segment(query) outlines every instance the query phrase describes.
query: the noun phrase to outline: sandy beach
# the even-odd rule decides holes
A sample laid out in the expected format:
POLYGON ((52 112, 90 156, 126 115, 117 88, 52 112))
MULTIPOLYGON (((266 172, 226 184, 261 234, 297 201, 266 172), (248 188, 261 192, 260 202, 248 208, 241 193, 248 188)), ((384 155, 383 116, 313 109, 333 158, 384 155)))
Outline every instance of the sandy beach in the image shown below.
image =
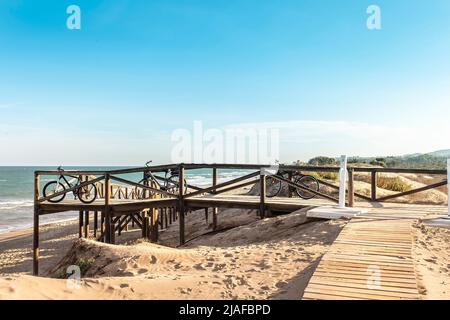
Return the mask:
POLYGON ((48 277, 31 277, 31 240, 30 229, 2 235, 0 239, 0 299, 219 299, 300 299, 304 288, 320 258, 345 225, 345 221, 306 221, 304 210, 287 215, 259 220, 254 211, 228 210, 222 211, 219 223, 219 232, 199 235, 208 230, 203 211, 192 212, 187 227, 187 242, 182 248, 173 248, 178 230, 176 223, 161 234, 160 245, 140 240, 134 241, 139 231, 129 231, 119 238, 119 245, 110 245, 77 238, 77 225, 73 222, 45 226, 41 234, 42 242, 41 272, 48 277), (79 261, 91 261, 79 288, 68 288, 67 281, 58 278, 64 268, 79 261), (237 215, 240 219, 231 219, 237 215))
MULTIPOLYGON (((346 224, 346 220, 314 220, 306 219, 304 210, 281 216, 259 220, 253 210, 228 209, 222 211, 217 232, 211 232, 205 220, 203 210, 190 213, 187 226, 187 244, 177 248, 177 223, 162 231, 159 245, 139 239, 140 230, 131 230, 118 237, 118 245, 111 245, 78 238, 76 221, 59 223, 42 227, 41 277, 31 277, 31 236, 29 228, 0 235, 0 299, 301 299, 304 289, 323 255, 346 224), (81 282, 66 281, 66 267, 82 262, 85 266, 81 282)), ((450 299, 450 261, 448 257, 448 245, 450 238, 450 230, 426 226, 419 222, 412 227, 414 238, 413 254, 421 299, 450 299)))

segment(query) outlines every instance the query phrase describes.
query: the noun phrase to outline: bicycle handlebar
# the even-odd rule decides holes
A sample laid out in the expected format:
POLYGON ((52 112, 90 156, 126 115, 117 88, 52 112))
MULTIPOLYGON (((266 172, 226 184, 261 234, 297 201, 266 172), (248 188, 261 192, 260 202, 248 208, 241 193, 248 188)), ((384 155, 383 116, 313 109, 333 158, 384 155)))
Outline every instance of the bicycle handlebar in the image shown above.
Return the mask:
POLYGON ((145 163, 145 166, 149 167, 149 164, 152 163, 152 160, 148 161, 145 163))

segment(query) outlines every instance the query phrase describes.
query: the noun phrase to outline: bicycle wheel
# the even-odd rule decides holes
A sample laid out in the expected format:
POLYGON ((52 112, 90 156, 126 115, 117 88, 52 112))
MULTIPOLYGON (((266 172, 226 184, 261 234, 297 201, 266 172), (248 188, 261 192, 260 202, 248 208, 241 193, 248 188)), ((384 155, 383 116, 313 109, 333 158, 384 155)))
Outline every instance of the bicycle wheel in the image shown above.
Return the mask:
MULTIPOLYGON (((301 176, 294 178, 294 183, 304 186, 308 188, 317 192, 319 191, 319 183, 313 176, 307 175, 303 175, 305 176, 301 176)), ((307 190, 302 189, 300 188, 296 188, 296 192, 300 198, 306 199, 310 199, 315 197, 315 194, 307 190)))
MULTIPOLYGON (((135 190, 136 199, 140 199, 141 200, 151 198, 155 195, 155 192, 151 190, 146 189, 136 185, 135 190)), ((138 182, 138 183, 142 185, 146 185, 152 188, 157 189, 158 189, 158 184, 152 179, 143 179, 138 182)))
POLYGON ((78 197, 80 201, 87 204, 91 203, 96 199, 97 195, 97 189, 95 185, 94 184, 91 184, 78 188, 77 193, 78 197))
POLYGON ((266 187, 266 196, 270 198, 273 197, 277 196, 281 190, 282 186, 281 181, 276 179, 269 176, 267 176, 265 185, 266 187))
MULTIPOLYGON (((44 197, 46 197, 65 190, 65 186, 62 184, 58 183, 58 181, 50 181, 45 185, 43 189, 43 193, 44 197)), ((55 197, 48 200, 48 201, 52 203, 56 203, 61 201, 65 198, 66 194, 66 193, 63 194, 55 197)))
MULTIPOLYGON (((179 192, 179 186, 178 188, 179 180, 179 176, 175 176, 170 176, 168 179, 166 190, 166 191, 170 192, 174 194, 178 194, 179 192)), ((186 194, 188 189, 186 179, 184 179, 184 194, 186 194)))

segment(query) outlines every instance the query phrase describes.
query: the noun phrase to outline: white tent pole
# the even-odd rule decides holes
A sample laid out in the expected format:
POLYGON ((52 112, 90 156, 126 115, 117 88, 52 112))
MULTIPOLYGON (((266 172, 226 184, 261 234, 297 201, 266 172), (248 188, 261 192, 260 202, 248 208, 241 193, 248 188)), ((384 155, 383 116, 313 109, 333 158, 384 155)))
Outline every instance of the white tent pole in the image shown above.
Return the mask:
POLYGON ((339 208, 345 208, 346 189, 347 171, 347 156, 342 154, 340 162, 339 183, 339 208))

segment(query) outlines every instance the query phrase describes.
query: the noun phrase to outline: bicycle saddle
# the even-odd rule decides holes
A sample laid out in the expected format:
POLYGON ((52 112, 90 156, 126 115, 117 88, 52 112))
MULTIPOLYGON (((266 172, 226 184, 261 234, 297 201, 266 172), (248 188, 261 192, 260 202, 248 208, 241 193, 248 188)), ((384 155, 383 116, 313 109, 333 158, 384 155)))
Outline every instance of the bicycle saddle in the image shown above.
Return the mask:
POLYGON ((63 170, 61 166, 60 165, 57 169, 57 171, 64 171, 64 168, 63 170))

